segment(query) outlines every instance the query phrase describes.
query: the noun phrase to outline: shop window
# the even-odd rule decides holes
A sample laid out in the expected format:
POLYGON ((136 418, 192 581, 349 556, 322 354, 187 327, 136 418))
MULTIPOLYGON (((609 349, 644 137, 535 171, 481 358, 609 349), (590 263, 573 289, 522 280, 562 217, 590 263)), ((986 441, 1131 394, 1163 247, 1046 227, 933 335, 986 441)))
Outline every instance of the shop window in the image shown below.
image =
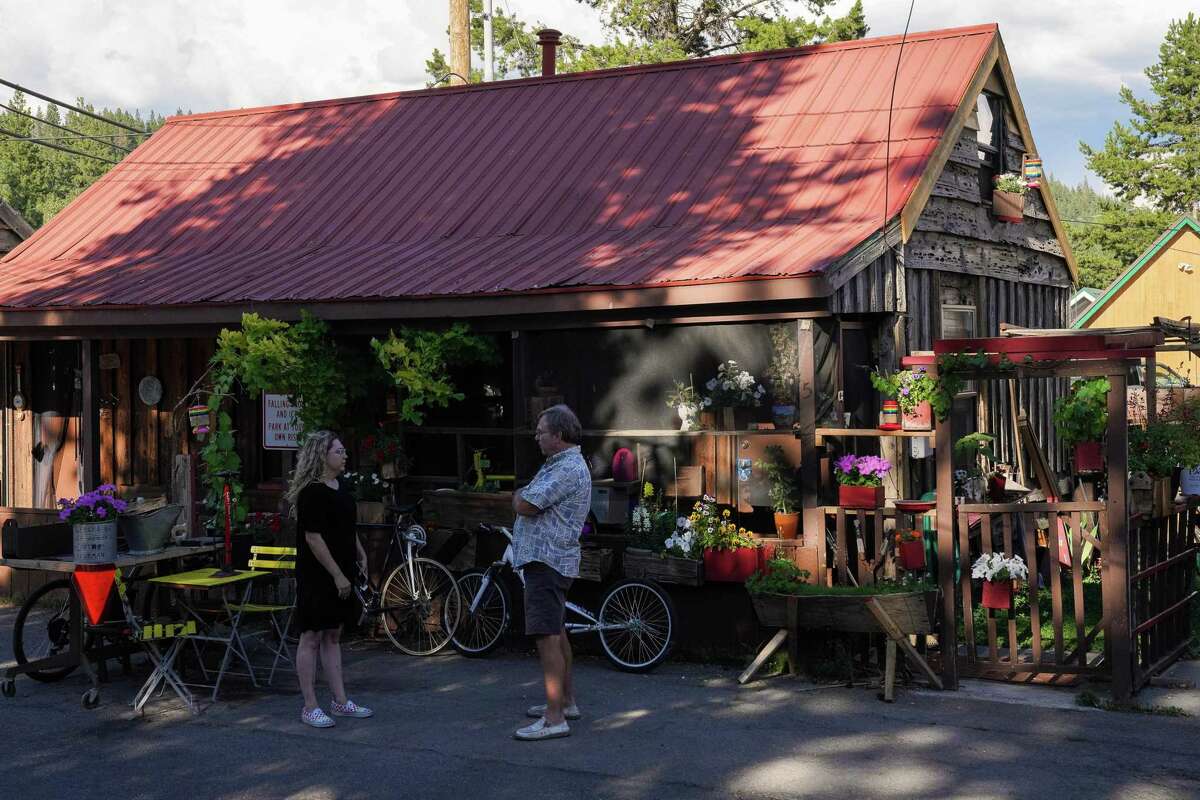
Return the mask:
POLYGON ((979 176, 980 198, 986 201, 991 201, 993 186, 993 178, 1004 171, 1004 146, 1006 135, 1004 124, 1004 101, 1002 97, 984 91, 977 100, 977 115, 978 127, 976 133, 977 137, 978 155, 980 161, 979 176))

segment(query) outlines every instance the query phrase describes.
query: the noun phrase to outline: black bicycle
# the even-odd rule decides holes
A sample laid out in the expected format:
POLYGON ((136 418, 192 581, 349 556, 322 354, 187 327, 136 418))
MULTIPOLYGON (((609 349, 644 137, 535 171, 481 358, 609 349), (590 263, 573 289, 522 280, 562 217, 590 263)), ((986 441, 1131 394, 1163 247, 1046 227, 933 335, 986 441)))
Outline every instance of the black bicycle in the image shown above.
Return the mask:
POLYGON ((462 598, 453 574, 439 562, 417 555, 427 542, 426 530, 413 518, 414 507, 395 509, 396 521, 381 572, 386 577, 381 584, 374 583, 357 568, 353 589, 363 607, 360 625, 371 619, 379 620, 385 633, 394 646, 406 654, 418 656, 433 655, 447 646, 454 635, 461 616, 462 598))
MULTIPOLYGON (((673 642, 675 614, 670 597, 660 585, 648 579, 623 579, 607 589, 595 614, 570 601, 565 604, 568 616, 564 626, 568 634, 598 633, 605 656, 619 669, 632 672, 647 672, 667 658, 673 642)), ((467 570, 458 577, 458 586, 466 605, 452 643, 457 651, 468 657, 482 657, 496 648, 512 622, 512 593, 507 584, 523 588, 524 580, 520 571, 513 568, 512 534, 506 527, 480 525, 480 531, 501 534, 507 538, 508 544, 502 558, 487 568, 467 570)))

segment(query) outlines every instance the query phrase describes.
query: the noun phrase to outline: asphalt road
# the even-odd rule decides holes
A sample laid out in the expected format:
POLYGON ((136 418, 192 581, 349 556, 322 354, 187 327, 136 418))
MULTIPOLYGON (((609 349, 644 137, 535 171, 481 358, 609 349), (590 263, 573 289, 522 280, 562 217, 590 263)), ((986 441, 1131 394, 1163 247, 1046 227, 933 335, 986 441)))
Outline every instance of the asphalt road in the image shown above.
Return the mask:
MULTIPOLYGON (((534 658, 517 652, 475 662, 454 656, 417 659, 390 652, 381 645, 359 644, 346 653, 351 697, 376 709, 378 717, 319 731, 299 724, 300 700, 287 675, 274 690, 256 693, 239 689, 195 719, 167 697, 151 704, 145 717, 134 717, 127 705, 141 679, 116 675, 95 712, 81 710, 82 677, 47 686, 20 679, 16 699, 0 701, 4 749, 0 798, 326 797, 497 798, 704 798, 910 797, 1162 798, 1200 797, 1200 720, 1076 709, 1060 690, 1010 686, 1002 696, 1020 700, 1036 695, 1052 708, 983 699, 987 686, 956 694, 900 690, 896 704, 881 704, 872 690, 817 686, 786 677, 737 688, 732 669, 670 662, 648 677, 617 673, 600 660, 583 659, 576 670, 584 716, 567 739, 527 744, 510 738, 528 704, 539 701, 540 679, 534 658)), ((12 658, 8 638, 14 612, 0 608, 0 664, 12 658)))

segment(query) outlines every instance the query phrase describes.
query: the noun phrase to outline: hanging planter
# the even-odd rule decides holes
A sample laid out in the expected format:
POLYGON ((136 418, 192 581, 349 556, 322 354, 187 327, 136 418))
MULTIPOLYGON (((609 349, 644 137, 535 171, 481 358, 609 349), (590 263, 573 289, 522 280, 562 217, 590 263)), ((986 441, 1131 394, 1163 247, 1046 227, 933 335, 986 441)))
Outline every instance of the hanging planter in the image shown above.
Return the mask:
POLYGON ((929 401, 920 401, 911 410, 903 412, 902 421, 902 428, 907 431, 927 431, 932 429, 932 409, 929 401))
POLYGON ((1007 173, 996 176, 993 194, 993 214, 1000 221, 1011 223, 1022 223, 1024 218, 1024 196, 1027 190, 1026 184, 1023 178, 1015 173, 1007 173))
POLYGON ((1074 449, 1074 465, 1077 473, 1091 473, 1103 471, 1104 461, 1102 443, 1098 441, 1075 442, 1074 449))
POLYGON ((972 578, 983 579, 982 605, 987 608, 1004 610, 1011 608, 1013 586, 1014 580, 1025 580, 1028 576, 1028 569, 1023 559, 1019 556, 1006 557, 1001 553, 983 553, 973 564, 971 574, 972 578))
POLYGON ((982 606, 996 610, 1007 610, 1011 608, 1012 598, 1012 581, 984 581, 982 595, 982 606))

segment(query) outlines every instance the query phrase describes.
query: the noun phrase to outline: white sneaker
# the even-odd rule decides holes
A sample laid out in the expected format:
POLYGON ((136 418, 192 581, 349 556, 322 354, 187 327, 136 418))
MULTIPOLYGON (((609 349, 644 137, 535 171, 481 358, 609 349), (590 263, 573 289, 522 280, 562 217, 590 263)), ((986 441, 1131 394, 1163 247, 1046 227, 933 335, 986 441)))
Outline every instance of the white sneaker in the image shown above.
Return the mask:
POLYGON ((329 728, 336 725, 335 721, 328 716, 321 708, 317 707, 310 711, 302 711, 301 720, 304 724, 317 728, 329 728))
POLYGON ((331 713, 335 716, 349 717, 362 719, 372 717, 374 712, 371 709, 357 705, 349 697, 346 704, 340 704, 335 701, 331 701, 331 713))
POLYGON ((514 739, 530 741, 566 737, 570 735, 570 728, 565 720, 557 725, 549 725, 543 717, 527 727, 521 728, 514 732, 514 739))
MULTIPOLYGON (((544 717, 547 710, 547 704, 538 704, 528 708, 526 713, 529 718, 539 718, 544 717)), ((581 713, 576 703, 572 703, 564 709, 564 717, 568 720, 579 720, 581 717, 581 713)))

